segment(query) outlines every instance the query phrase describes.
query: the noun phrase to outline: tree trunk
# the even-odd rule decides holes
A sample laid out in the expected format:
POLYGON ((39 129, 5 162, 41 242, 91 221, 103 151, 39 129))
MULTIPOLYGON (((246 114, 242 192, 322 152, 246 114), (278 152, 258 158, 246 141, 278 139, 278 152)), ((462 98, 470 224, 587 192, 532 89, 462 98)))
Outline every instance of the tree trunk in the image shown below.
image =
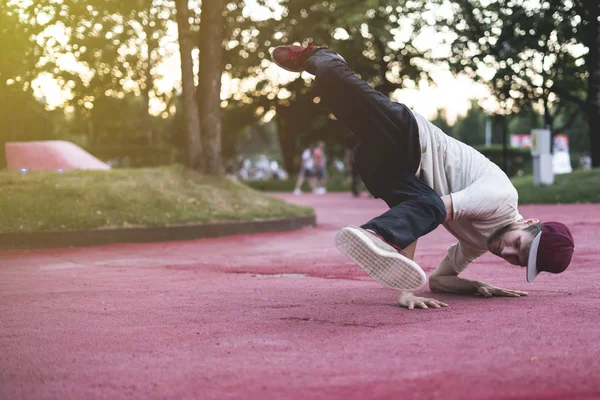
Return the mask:
POLYGON ((298 166, 296 166, 294 162, 295 150, 294 141, 294 137, 286 128, 286 124, 283 119, 279 115, 276 119, 277 125, 277 132, 281 149, 284 167, 291 177, 291 175, 295 175, 298 171, 298 166))
POLYGON ((592 167, 596 168, 600 167, 600 115, 597 109, 596 112, 589 116, 589 134, 591 151, 592 167))
POLYGON ((550 108, 547 102, 547 98, 548 97, 544 96, 544 128, 549 130, 550 132, 550 154, 554 153, 553 152, 554 140, 553 121, 553 117, 551 114, 550 108))
POLYGON ((586 62, 589 73, 586 103, 589 130, 590 150, 592 162, 592 167, 600 167, 600 108, 599 104, 600 84, 600 51, 599 46, 600 24, 598 20, 600 15, 600 6, 596 1, 588 0, 587 5, 589 9, 589 34, 587 36, 589 42, 586 44, 589 50, 586 62))
POLYGON ((202 146, 204 154, 204 173, 216 175, 223 173, 223 166, 221 152, 221 118, 220 95, 222 71, 221 66, 223 31, 223 18, 222 14, 224 7, 223 0, 211 0, 202 2, 199 47, 200 51, 199 58, 199 86, 197 92, 203 142, 202 146))
POLYGON ((178 29, 181 64, 182 82, 182 102, 186 125, 186 166, 193 169, 200 170, 202 158, 201 131, 201 127, 198 107, 196 99, 193 66, 192 51, 194 46, 192 34, 190 30, 188 0, 176 0, 176 14, 178 29))
POLYGON ((502 143, 503 147, 502 150, 502 168, 506 175, 510 176, 508 157, 508 129, 507 116, 503 114, 500 119, 502 134, 502 143))
POLYGON ((142 123, 143 135, 146 139, 147 144, 151 145, 153 141, 153 136, 149 106, 150 94, 153 84, 153 80, 151 75, 152 63, 151 57, 154 49, 154 46, 152 38, 152 27, 150 27, 152 2, 150 0, 148 9, 146 10, 147 16, 144 26, 145 39, 147 48, 147 52, 144 71, 144 80, 142 84, 142 123))

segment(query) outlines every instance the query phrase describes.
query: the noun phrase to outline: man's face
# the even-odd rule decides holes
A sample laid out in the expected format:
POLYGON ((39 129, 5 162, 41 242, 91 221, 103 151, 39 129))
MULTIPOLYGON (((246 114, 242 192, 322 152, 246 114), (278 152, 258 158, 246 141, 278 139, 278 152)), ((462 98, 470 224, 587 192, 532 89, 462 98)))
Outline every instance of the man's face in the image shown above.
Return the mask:
POLYGON ((530 219, 514 225, 501 229, 490 236, 487 246, 489 251, 498 256, 504 259, 513 265, 526 266, 528 262, 529 251, 534 238, 530 231, 525 231, 524 228, 533 223, 540 222, 536 219, 530 219))

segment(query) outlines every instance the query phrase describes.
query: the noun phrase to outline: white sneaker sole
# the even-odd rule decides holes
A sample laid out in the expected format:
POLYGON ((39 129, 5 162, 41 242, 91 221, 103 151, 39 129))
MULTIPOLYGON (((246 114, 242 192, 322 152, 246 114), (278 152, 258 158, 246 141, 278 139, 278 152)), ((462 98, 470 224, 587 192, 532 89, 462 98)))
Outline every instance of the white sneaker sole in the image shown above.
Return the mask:
POLYGON ((336 234, 336 246, 340 252, 360 266, 361 268, 383 286, 398 290, 409 291, 414 291, 423 288, 426 282, 426 274, 417 263, 399 253, 394 253, 383 250, 376 246, 370 238, 360 230, 354 227, 345 227, 336 234))

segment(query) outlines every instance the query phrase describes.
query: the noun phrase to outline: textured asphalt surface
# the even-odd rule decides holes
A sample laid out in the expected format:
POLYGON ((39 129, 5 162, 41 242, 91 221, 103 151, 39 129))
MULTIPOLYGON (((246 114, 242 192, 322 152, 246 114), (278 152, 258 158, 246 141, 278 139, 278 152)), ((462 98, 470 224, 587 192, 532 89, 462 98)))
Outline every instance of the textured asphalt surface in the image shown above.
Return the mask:
MULTIPOLYGON (((562 275, 541 274, 533 284, 526 283, 524 271, 488 254, 465 272, 465 276, 501 286, 530 292, 528 297, 483 299, 473 296, 433 295, 449 304, 450 308, 409 311, 396 306, 393 291, 382 288, 334 248, 335 231, 347 224, 359 224, 385 210, 383 202, 367 198, 353 199, 347 194, 278 196, 317 208, 319 226, 286 233, 245 235, 224 238, 149 244, 126 244, 87 248, 0 252, 0 399, 386 399, 600 399, 600 205, 528 206, 519 209, 525 218, 557 219, 570 225, 576 241, 576 252, 570 269, 562 275)), ((441 259, 453 239, 442 227, 419 241, 416 259, 429 274, 441 259)))

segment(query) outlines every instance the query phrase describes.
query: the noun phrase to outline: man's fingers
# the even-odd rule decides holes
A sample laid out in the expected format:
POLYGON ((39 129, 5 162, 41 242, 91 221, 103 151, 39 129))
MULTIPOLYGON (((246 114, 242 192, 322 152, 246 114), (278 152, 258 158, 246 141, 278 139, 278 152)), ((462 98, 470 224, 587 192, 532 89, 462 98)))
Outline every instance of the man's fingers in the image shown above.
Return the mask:
POLYGON ((517 290, 507 289, 503 289, 507 292, 519 295, 520 296, 526 296, 529 294, 526 292, 517 290))
POLYGON ((529 294, 526 292, 515 290, 511 290, 511 292, 515 293, 521 296, 526 296, 529 294))
POLYGON ((412 310, 416 308, 421 309, 435 308, 448 307, 447 303, 444 303, 432 298, 416 298, 411 300, 403 301, 399 302, 401 306, 405 307, 410 310, 412 310))
POLYGON ((513 297, 520 297, 520 295, 518 291, 508 290, 502 289, 498 289, 492 293, 498 296, 513 297))
POLYGON ((426 302, 427 305, 435 308, 446 307, 449 305, 435 299, 429 299, 426 302))
POLYGON ((527 292, 524 292, 515 290, 501 289, 497 289, 492 292, 494 295, 499 296, 511 297, 515 297, 528 296, 527 292))
POLYGON ((527 292, 519 291, 518 290, 504 289, 496 287, 489 285, 483 285, 477 288, 478 294, 487 298, 494 296, 512 297, 516 297, 527 296, 528 294, 527 292))

